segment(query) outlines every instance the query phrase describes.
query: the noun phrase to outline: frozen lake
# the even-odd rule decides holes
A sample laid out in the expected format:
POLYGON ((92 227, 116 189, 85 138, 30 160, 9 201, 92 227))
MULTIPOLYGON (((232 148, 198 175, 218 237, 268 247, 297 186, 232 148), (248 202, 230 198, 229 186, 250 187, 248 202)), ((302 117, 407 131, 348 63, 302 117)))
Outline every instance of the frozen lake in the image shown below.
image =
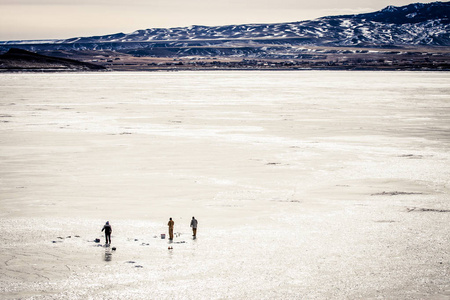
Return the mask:
POLYGON ((450 295, 450 150, 450 72, 256 72, 0 74, 0 299, 328 299, 333 298, 448 299, 450 295), (117 250, 101 247, 92 240, 104 237, 100 231, 107 219, 113 226, 112 244, 117 250), (177 236, 171 244, 158 237, 166 232, 169 216, 174 219, 177 236), (192 240, 189 222, 193 215, 199 220, 198 239, 192 240))

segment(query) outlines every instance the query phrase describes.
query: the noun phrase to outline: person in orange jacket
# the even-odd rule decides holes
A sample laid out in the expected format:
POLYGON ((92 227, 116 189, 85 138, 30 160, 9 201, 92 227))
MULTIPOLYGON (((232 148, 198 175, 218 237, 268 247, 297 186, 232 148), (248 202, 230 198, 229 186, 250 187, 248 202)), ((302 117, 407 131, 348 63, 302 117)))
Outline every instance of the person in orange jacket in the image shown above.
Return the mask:
POLYGON ((173 240, 173 236, 174 222, 172 219, 173 218, 170 218, 168 223, 169 229, 169 240, 173 240))

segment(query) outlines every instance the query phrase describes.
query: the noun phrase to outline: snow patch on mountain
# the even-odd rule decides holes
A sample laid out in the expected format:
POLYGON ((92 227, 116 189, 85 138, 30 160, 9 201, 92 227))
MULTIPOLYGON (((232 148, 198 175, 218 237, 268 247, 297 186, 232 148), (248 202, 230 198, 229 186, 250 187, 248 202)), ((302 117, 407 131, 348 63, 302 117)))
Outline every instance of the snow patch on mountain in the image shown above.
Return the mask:
POLYGON ((263 41, 275 44, 305 45, 346 46, 393 46, 416 45, 431 45, 450 46, 450 2, 434 2, 427 4, 416 3, 401 7, 389 6, 377 12, 355 15, 330 16, 307 21, 271 24, 253 24, 218 26, 202 26, 194 25, 187 27, 165 28, 155 28, 139 30, 127 34, 123 33, 112 34, 103 36, 81 37, 63 40, 35 41, 18 41, 0 42, 0 45, 23 44, 52 44, 69 45, 73 48, 103 48, 108 47, 112 50, 122 49, 124 47, 149 47, 148 43, 171 43, 198 42, 198 46, 211 45, 217 45, 231 41, 243 41, 254 42, 263 41))

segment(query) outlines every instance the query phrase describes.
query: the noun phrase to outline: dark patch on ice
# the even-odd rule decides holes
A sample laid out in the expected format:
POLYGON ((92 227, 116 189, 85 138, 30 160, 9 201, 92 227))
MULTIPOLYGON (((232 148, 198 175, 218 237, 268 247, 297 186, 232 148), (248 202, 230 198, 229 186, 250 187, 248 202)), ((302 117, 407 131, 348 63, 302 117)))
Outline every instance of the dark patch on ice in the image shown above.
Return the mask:
POLYGON ((392 220, 376 220, 373 222, 380 223, 393 223, 397 221, 392 220))
MULTIPOLYGON (((7 114, 0 114, 0 118, 11 118, 14 116, 7 114)), ((2 123, 8 123, 11 121, 7 120, 1 120, 2 123)))
POLYGON ((406 154, 402 155, 401 155, 398 157, 413 159, 422 159, 423 157, 422 155, 406 154))
POLYGON ((382 191, 384 192, 380 193, 371 194, 372 196, 385 195, 393 196, 398 195, 420 195, 424 193, 412 192, 401 192, 397 191, 389 192, 382 191))
POLYGON ((282 163, 274 162, 270 162, 265 165, 279 165, 282 163))
POLYGON ((133 133, 127 132, 124 132, 120 133, 120 135, 130 135, 133 133))
POLYGON ((277 202, 288 203, 300 203, 303 201, 299 200, 273 200, 277 202))
POLYGON ((407 212, 434 212, 445 213, 449 213, 450 211, 449 209, 440 209, 426 208, 422 208, 414 207, 412 208, 407 208, 407 212))
MULTIPOLYGON (((136 262, 134 261, 127 261, 124 263, 132 264, 136 264, 136 262)), ((143 268, 143 266, 141 265, 136 265, 133 267, 138 268, 143 268)))

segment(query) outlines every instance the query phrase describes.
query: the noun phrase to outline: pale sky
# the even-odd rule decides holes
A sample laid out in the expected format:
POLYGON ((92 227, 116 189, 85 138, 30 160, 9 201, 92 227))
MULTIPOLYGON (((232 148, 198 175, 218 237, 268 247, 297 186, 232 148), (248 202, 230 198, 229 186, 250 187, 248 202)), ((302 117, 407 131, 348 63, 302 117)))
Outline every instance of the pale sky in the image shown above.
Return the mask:
MULTIPOLYGON (((379 10, 389 5, 400 6, 420 2, 404 0, 259 0, 110 0, 0 0, 0 40, 4 41, 9 40, 55 39, 99 35, 104 35, 121 32, 129 33, 139 29, 179 27, 194 25, 205 25, 209 26, 220 25, 291 22, 314 19, 320 17, 332 15, 365 13, 379 10)), ((421 1, 427 3, 434 1, 421 1)))

